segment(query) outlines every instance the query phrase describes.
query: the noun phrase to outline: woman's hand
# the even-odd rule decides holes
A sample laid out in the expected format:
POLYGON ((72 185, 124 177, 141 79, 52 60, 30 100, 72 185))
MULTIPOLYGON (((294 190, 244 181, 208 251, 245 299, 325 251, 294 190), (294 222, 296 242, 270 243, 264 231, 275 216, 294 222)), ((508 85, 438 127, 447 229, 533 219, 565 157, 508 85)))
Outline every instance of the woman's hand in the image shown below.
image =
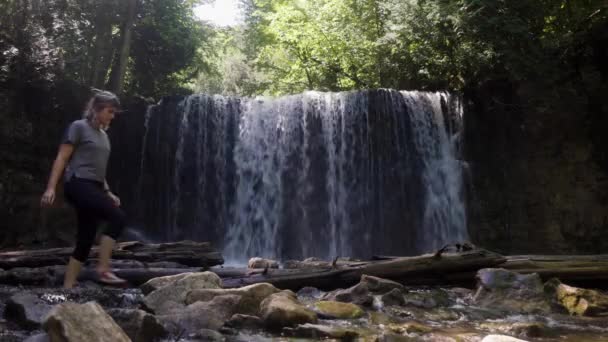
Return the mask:
POLYGON ((47 207, 52 205, 54 202, 56 196, 55 191, 54 189, 47 189, 42 196, 41 200, 41 204, 43 207, 47 207))
POLYGON ((107 192, 108 195, 112 200, 115 206, 118 207, 121 205, 121 202, 119 197, 110 192, 107 192))

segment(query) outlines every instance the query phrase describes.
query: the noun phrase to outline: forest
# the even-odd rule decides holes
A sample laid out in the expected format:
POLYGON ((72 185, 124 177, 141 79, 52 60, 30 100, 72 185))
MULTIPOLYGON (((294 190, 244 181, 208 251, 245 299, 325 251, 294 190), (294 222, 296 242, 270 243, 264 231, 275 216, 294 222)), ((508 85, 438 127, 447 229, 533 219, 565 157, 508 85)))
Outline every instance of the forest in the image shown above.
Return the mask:
POLYGON ((552 85, 568 86, 578 93, 592 94, 608 76, 605 47, 608 15, 605 2, 589 0, 529 1, 456 0, 320 0, 298 1, 245 0, 240 2, 243 14, 242 24, 232 27, 215 27, 194 17, 193 8, 208 1, 152 0, 107 1, 33 0, 8 0, 1 3, 0 59, 0 81, 5 89, 18 93, 31 84, 48 85, 67 80, 83 85, 110 89, 124 94, 155 98, 176 93, 201 92, 245 96, 294 94, 305 90, 338 91, 372 88, 467 90, 491 80, 506 80, 513 83, 532 82, 548 87, 552 85))
POLYGON ((235 0, 240 13, 232 25, 221 25, 200 15, 202 10, 229 0, 0 0, 0 341, 270 341, 292 337, 303 340, 524 342, 529 341, 606 341, 608 316, 608 108, 608 3, 604 0, 235 0), (63 151, 81 148, 69 123, 84 117, 79 127, 97 140, 96 162, 107 178, 83 180, 97 184, 111 224, 98 226, 102 213, 69 200, 67 185, 80 181, 79 176, 59 181, 63 169, 56 173, 57 197, 48 173, 63 151), (93 93, 103 106, 84 108, 93 93), (82 225, 96 225, 84 235, 82 225), (91 249, 96 234, 100 243, 91 249))

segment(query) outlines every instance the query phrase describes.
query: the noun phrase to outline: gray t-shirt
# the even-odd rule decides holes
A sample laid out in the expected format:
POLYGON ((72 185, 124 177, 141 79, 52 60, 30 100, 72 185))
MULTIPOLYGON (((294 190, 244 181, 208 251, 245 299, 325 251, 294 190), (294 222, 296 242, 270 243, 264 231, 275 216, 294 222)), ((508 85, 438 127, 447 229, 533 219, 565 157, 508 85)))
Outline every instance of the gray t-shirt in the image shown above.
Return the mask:
POLYGON ((68 164, 65 171, 65 181, 69 180, 72 176, 101 182, 105 181, 106 170, 111 148, 109 138, 104 130, 94 128, 84 118, 71 123, 66 132, 62 141, 63 144, 70 144, 74 146, 74 151, 68 164))

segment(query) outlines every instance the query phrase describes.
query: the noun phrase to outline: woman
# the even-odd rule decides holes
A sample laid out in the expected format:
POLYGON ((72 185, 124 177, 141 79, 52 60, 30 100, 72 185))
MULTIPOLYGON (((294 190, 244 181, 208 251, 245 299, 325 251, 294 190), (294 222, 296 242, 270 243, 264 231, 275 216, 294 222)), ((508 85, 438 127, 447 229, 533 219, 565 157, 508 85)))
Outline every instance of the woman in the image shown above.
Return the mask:
POLYGON ((65 134, 60 145, 58 154, 54 162, 46 190, 42 196, 41 203, 44 207, 52 205, 55 199, 55 188, 65 169, 64 186, 65 197, 76 209, 78 224, 76 246, 69 260, 64 281, 64 288, 72 288, 94 242, 99 222, 103 220, 109 223, 108 228, 101 237, 99 251, 99 260, 96 268, 99 282, 116 285, 125 283, 124 279, 118 277, 110 270, 110 257, 117 238, 123 230, 126 223, 126 216, 120 208, 120 199, 111 192, 105 177, 107 164, 110 153, 110 142, 105 131, 109 126, 120 106, 119 100, 115 94, 103 90, 95 94, 88 103, 82 119, 72 122, 65 134))

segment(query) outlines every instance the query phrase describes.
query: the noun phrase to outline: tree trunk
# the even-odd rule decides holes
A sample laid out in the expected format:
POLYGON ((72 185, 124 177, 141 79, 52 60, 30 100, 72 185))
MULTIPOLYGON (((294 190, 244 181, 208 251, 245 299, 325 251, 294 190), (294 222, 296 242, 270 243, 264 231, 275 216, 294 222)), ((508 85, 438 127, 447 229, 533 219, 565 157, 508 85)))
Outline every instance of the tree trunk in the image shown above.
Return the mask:
POLYGON ((112 51, 112 24, 109 16, 111 9, 102 6, 99 11, 100 13, 95 24, 95 35, 94 50, 92 56, 92 63, 89 84, 96 88, 102 88, 105 83, 106 74, 111 62, 112 54, 107 52, 112 51))
POLYGON ((128 0, 128 6, 125 21, 121 31, 121 43, 119 52, 115 58, 109 82, 109 89, 116 93, 121 93, 130 53, 130 49, 132 38, 132 30, 135 19, 137 3, 137 0, 128 0))

